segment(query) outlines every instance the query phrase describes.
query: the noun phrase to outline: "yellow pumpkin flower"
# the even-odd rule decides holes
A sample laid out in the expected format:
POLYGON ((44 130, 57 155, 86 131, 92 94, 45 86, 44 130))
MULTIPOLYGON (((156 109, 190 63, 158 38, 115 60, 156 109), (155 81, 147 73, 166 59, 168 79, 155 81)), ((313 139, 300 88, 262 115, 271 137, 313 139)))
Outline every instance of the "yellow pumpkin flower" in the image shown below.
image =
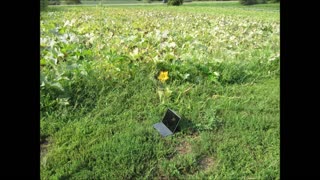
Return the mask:
POLYGON ((168 71, 161 71, 158 77, 159 80, 163 83, 170 78, 168 76, 168 71))

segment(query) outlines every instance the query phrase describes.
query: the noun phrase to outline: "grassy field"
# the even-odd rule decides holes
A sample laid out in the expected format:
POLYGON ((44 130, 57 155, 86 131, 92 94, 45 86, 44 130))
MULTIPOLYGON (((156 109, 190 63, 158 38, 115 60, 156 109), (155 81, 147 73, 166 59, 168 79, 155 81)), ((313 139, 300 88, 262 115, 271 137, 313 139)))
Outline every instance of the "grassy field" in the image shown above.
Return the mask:
POLYGON ((40 119, 41 179, 280 179, 280 125, 279 120, 280 32, 279 4, 242 6, 235 2, 194 2, 178 7, 168 7, 163 5, 107 6, 50 6, 46 12, 42 12, 40 18, 41 29, 40 90, 40 119), (177 134, 163 139, 151 125, 161 120, 167 108, 171 108, 183 117, 177 134), (159 73, 168 71, 168 80, 161 82, 158 78, 159 73))

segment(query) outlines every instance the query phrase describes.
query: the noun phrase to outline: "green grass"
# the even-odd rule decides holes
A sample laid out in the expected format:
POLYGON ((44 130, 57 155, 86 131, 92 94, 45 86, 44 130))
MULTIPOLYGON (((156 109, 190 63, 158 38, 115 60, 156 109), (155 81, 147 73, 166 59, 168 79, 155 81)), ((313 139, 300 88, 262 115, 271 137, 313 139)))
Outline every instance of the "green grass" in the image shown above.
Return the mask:
POLYGON ((41 13, 41 96, 40 107, 41 179, 238 179, 280 179, 279 76, 279 19, 278 4, 256 5, 248 7, 243 7, 233 2, 184 4, 180 7, 168 7, 160 5, 149 6, 103 7, 81 7, 73 6, 49 7, 48 11, 41 13), (163 139, 151 125, 161 120, 167 108, 171 108, 183 117, 179 131, 172 136, 163 139), (170 79, 163 84, 156 79, 160 70, 168 70, 170 79))

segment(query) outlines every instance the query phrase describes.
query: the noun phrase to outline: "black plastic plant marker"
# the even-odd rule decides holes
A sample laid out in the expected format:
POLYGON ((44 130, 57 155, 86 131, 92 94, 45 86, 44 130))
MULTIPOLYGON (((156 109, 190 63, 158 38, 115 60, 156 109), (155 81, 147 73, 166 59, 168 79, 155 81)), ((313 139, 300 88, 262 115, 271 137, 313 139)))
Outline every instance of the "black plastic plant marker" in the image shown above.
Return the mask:
POLYGON ((174 134, 174 133, 176 130, 181 119, 181 117, 175 113, 175 112, 170 109, 168 109, 162 121, 162 122, 157 123, 152 126, 164 137, 174 134))

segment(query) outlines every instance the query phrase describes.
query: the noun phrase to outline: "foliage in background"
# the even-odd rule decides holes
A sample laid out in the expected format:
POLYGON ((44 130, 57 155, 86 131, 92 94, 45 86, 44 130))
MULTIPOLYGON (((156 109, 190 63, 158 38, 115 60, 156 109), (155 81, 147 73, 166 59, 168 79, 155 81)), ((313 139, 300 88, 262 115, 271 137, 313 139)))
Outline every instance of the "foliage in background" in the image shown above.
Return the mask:
POLYGON ((48 5, 60 5, 60 0, 49 0, 48 3, 48 5))
POLYGON ((269 2, 270 3, 276 3, 281 1, 279 0, 239 0, 240 3, 244 5, 248 5, 259 4, 264 4, 269 2))
POLYGON ((66 4, 70 5, 71 4, 81 4, 81 1, 79 0, 65 0, 66 4))
POLYGON ((257 0, 239 0, 240 4, 244 5, 248 5, 257 4, 257 0))
POLYGON ((46 10, 48 5, 48 0, 40 0, 40 11, 46 10))
POLYGON ((191 0, 194 1, 235 1, 233 0, 191 0))
POLYGON ((183 4, 183 0, 168 0, 168 1, 167 5, 172 6, 179 6, 183 4))

